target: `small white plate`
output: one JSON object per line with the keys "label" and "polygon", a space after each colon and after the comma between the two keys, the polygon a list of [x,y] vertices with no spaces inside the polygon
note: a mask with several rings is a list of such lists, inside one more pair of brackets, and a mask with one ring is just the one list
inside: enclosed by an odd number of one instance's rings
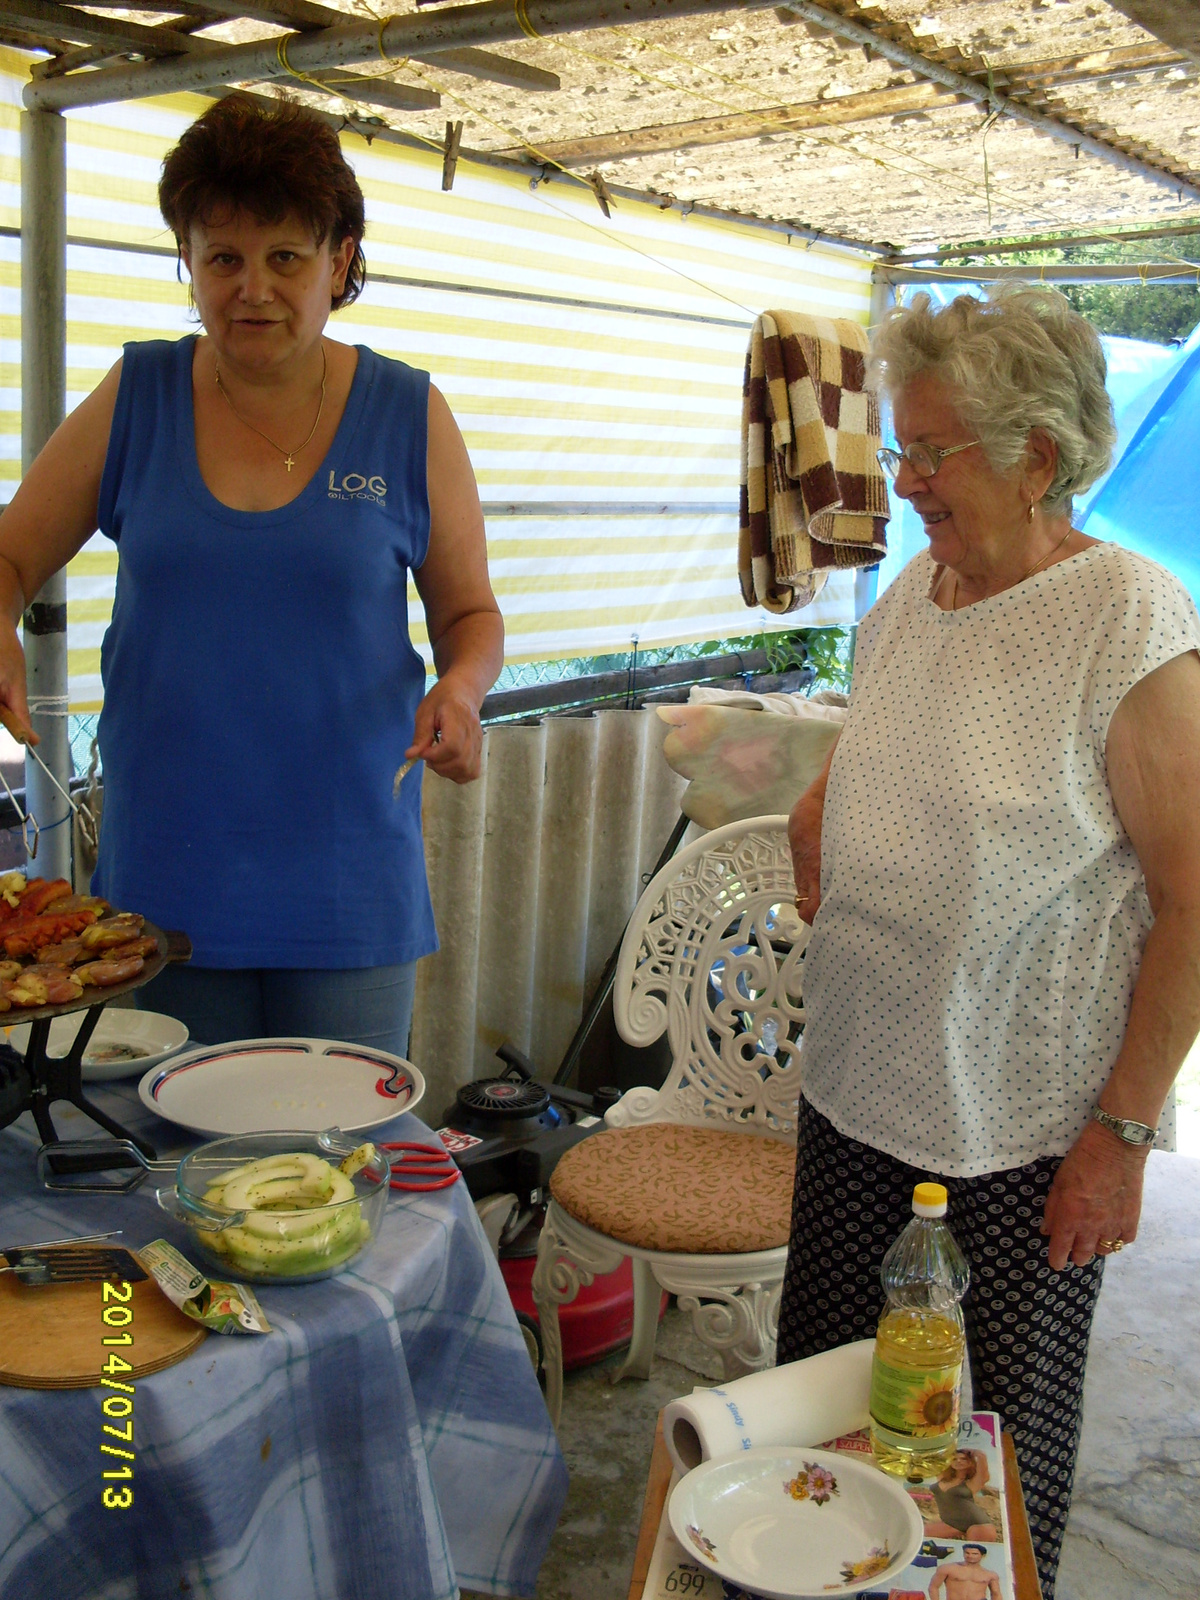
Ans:
{"label": "small white plate", "polygon": [[669,1513],[672,1529],[685,1550],[723,1578],[770,1600],[807,1600],[813,1596],[848,1596],[867,1588],[885,1591],[917,1554],[925,1534],[919,1511],[903,1487],[872,1464],[818,1449],[780,1449],[763,1447],[713,1459],[684,1476],[670,1495]]}
{"label": "small white plate", "polygon": [[[139,1097],[148,1108],[195,1133],[210,1137],[297,1129],[318,1132],[334,1126],[349,1134],[375,1128],[416,1107],[426,1090],[421,1072],[400,1057],[371,1048],[321,1039],[289,1038],[246,1040],[192,1050],[146,1073],[139,1085]],[[380,1086],[389,1082],[396,1093],[383,1093]]]}
{"label": "small white plate", "polygon": [[[177,1052],[187,1042],[188,1030],[183,1023],[163,1014],[126,1008],[108,1007],[101,1015],[84,1054],[82,1065],[82,1081],[104,1082],[140,1075]],[[47,1053],[52,1057],[65,1057],[86,1013],[82,1011],[51,1020]],[[30,1024],[5,1028],[8,1044],[24,1055],[30,1036]]]}

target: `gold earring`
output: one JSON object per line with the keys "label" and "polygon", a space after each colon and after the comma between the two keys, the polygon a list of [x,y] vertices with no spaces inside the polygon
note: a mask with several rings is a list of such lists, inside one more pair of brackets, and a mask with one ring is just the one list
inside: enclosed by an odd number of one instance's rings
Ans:
{"label": "gold earring", "polygon": [[1035,503],[1032,498],[1028,505],[1027,516],[1028,522],[1032,524],[1034,520],[1035,510]]}

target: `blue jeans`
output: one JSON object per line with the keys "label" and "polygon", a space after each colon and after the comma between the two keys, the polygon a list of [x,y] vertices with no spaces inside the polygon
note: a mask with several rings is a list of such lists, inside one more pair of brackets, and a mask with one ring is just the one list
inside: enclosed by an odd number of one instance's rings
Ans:
{"label": "blue jeans", "polygon": [[164,1013],[186,1024],[194,1043],[215,1044],[241,1039],[296,1036],[325,1038],[375,1047],[403,1057],[407,1052],[415,989],[416,961],[392,966],[342,969],[209,969],[183,964],[169,966],[136,994],[138,1008]]}

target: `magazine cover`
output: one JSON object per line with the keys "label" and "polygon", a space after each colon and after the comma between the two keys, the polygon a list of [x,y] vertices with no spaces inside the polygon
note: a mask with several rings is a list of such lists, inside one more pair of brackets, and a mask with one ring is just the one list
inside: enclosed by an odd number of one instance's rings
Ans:
{"label": "magazine cover", "polygon": [[[978,1411],[960,1423],[957,1453],[952,1464],[940,1478],[906,1486],[922,1517],[926,1536],[914,1561],[885,1589],[872,1589],[865,1574],[859,1600],[1015,1600],[1004,1504],[1004,1475],[998,1414]],[[665,1503],[642,1600],[759,1600],[753,1594],[725,1581],[686,1552],[672,1534]],[[871,1452],[866,1431],[832,1440],[821,1448],[870,1460]],[[675,1473],[670,1488],[679,1480]]]}

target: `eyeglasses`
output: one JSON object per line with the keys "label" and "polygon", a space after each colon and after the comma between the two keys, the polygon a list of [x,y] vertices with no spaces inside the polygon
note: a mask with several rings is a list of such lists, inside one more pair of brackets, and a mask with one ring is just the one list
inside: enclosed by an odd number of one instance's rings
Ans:
{"label": "eyeglasses", "polygon": [[889,479],[896,480],[902,461],[907,461],[916,475],[924,479],[930,478],[936,474],[945,458],[980,443],[977,439],[964,444],[943,450],[923,442],[914,442],[901,451],[885,447],[877,451],[877,459]]}

